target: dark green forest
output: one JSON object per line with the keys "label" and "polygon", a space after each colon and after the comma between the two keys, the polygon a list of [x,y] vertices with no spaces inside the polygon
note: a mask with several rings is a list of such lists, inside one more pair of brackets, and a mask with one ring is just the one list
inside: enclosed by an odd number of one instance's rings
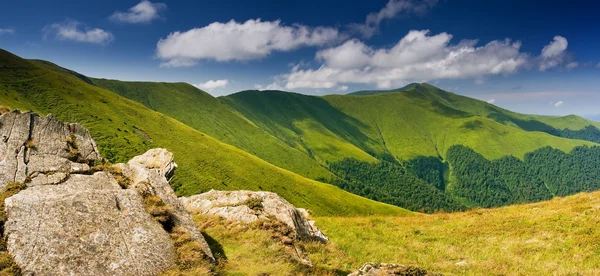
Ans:
{"label": "dark green forest", "polygon": [[[380,201],[416,211],[431,213],[441,211],[455,211],[467,209],[471,207],[497,207],[512,204],[542,201],[550,199],[554,196],[563,196],[600,189],[600,147],[576,147],[569,154],[547,146],[525,155],[523,160],[510,156],[491,161],[486,159],[480,154],[468,147],[457,145],[448,149],[446,162],[434,157],[421,157],[402,163],[386,159],[378,163],[363,162],[353,159],[346,159],[329,165],[331,171],[340,177],[329,182],[347,191]],[[452,181],[449,185],[446,177],[450,167],[452,171]]]}

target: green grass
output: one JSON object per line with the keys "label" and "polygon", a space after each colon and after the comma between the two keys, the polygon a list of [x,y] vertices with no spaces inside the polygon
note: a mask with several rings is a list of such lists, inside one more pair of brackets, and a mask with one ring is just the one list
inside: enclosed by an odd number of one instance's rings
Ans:
{"label": "green grass", "polygon": [[129,99],[140,102],[149,108],[178,120],[216,139],[244,150],[265,160],[275,165],[313,179],[331,177],[330,173],[316,161],[308,156],[305,152],[289,146],[265,131],[219,100],[189,84],[185,83],[130,82],[90,78],[93,83]]}
{"label": "green grass", "polygon": [[189,195],[203,192],[210,189],[229,190],[263,190],[276,192],[297,206],[311,209],[315,214],[324,215],[395,214],[408,212],[406,210],[366,199],[343,191],[334,186],[311,180],[273,165],[233,146],[225,144],[174,119],[154,111],[139,103],[120,96],[107,90],[90,84],[75,75],[63,71],[51,70],[44,66],[38,66],[39,62],[29,62],[0,49],[0,105],[26,110],[30,110],[44,115],[50,113],[64,121],[80,123],[89,129],[97,143],[102,154],[113,162],[123,162],[154,147],[163,147],[174,153],[179,168],[174,180],[174,185],[179,195]]}
{"label": "green grass", "polygon": [[[594,143],[556,137],[549,134],[536,131],[527,131],[508,124],[503,124],[491,118],[475,115],[457,108],[442,97],[450,97],[449,93],[439,95],[432,93],[430,88],[419,85],[399,93],[388,93],[366,96],[345,96],[333,95],[324,97],[329,103],[350,116],[359,120],[364,127],[360,130],[374,140],[378,140],[393,155],[398,159],[408,160],[420,156],[439,156],[443,158],[448,148],[456,144],[468,146],[489,159],[495,159],[508,155],[512,155],[522,159],[526,153],[544,146],[550,146],[568,152],[575,146]],[[465,97],[461,97],[465,102],[476,101]]]}
{"label": "green grass", "polygon": [[[339,269],[344,270],[359,267],[365,262],[383,262],[413,265],[435,272],[450,275],[600,275],[600,230],[597,226],[600,222],[600,191],[550,200],[545,202],[492,209],[478,209],[462,213],[408,216],[404,217],[316,218],[317,224],[330,239],[332,247],[344,253],[338,255],[341,260],[336,260]],[[326,254],[317,250],[311,257],[315,260],[326,257]],[[456,264],[463,261],[467,263],[464,267]]]}

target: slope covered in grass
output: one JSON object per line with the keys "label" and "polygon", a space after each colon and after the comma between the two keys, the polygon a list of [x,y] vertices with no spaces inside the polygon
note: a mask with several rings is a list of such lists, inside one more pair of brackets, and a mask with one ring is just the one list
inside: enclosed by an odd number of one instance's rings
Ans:
{"label": "slope covered in grass", "polygon": [[80,123],[90,130],[99,147],[102,154],[114,162],[122,162],[153,147],[164,147],[175,154],[175,161],[180,165],[173,185],[179,194],[188,195],[202,192],[210,189],[233,190],[241,189],[274,191],[298,206],[308,208],[321,215],[394,214],[407,212],[402,209],[370,200],[345,192],[334,186],[307,179],[301,176],[270,164],[235,147],[223,143],[180,122],[162,114],[151,110],[143,105],[91,84],[72,74],[49,69],[34,62],[22,59],[0,49],[0,105],[46,114],[51,113],[63,121]]}
{"label": "slope covered in grass", "polygon": [[185,83],[128,82],[102,79],[90,79],[94,84],[107,89],[122,96],[139,102],[151,109],[162,113],[184,123],[225,143],[236,146],[273,164],[313,179],[332,176],[329,172],[317,162],[309,156],[303,148],[298,149],[291,147],[248,120],[229,106],[219,100],[189,84]]}
{"label": "slope covered in grass", "polygon": [[408,160],[420,156],[439,156],[444,158],[448,148],[454,145],[461,145],[468,146],[489,159],[496,159],[503,156],[512,155],[522,159],[526,153],[544,146],[550,146],[567,152],[577,145],[592,144],[592,143],[562,138],[545,133],[524,130],[513,126],[500,123],[496,120],[468,112],[457,108],[442,97],[431,92],[427,86],[418,85],[399,93],[389,93],[366,96],[343,96],[335,95],[323,97],[332,105],[350,116],[357,119],[363,124],[372,127],[362,129],[365,134],[385,145],[387,151],[399,159]]}
{"label": "slope covered in grass", "polygon": [[[344,254],[337,254],[337,269],[348,270],[359,267],[365,262],[381,262],[414,265],[428,270],[446,275],[600,275],[600,257],[598,253],[600,241],[600,230],[597,226],[600,222],[600,191],[555,199],[539,203],[513,206],[495,209],[478,209],[462,213],[411,216],[399,217],[316,218],[316,223],[330,239],[330,246]],[[322,250],[311,256],[315,260],[333,254]]]}

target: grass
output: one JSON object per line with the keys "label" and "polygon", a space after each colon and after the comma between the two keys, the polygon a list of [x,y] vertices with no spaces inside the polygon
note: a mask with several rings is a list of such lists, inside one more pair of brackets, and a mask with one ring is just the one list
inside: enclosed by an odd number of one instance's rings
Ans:
{"label": "grass", "polygon": [[[600,275],[600,230],[597,226],[600,222],[600,192],[595,192],[554,199],[546,202],[506,207],[495,209],[480,209],[461,213],[411,216],[401,217],[325,218],[316,218],[317,224],[325,234],[329,236],[332,246],[345,253],[345,259],[340,269],[359,267],[365,262],[384,262],[418,266],[427,270],[448,275]],[[324,254],[318,253],[312,258],[321,258]],[[464,261],[467,265],[456,265]]]}
{"label": "grass", "polygon": [[457,107],[457,102],[465,106],[481,102],[466,97],[458,96],[460,100],[451,101],[447,99],[457,96],[451,93],[441,92],[432,86],[418,85],[399,93],[387,93],[365,96],[347,96],[333,95],[324,97],[333,106],[363,123],[361,130],[364,134],[379,142],[389,152],[399,160],[408,160],[420,156],[439,156],[444,158],[448,148],[457,144],[468,146],[489,159],[496,159],[510,154],[521,159],[527,153],[544,146],[550,146],[568,152],[575,146],[594,143],[561,138],[536,131],[528,131],[509,124],[504,124],[492,118],[477,115],[473,110],[464,111]]}
{"label": "grass", "polygon": [[406,213],[403,209],[380,203],[350,194],[334,186],[311,180],[271,164],[238,148],[221,142],[201,132],[174,119],[152,110],[141,104],[118,95],[103,88],[90,84],[77,75],[59,70],[50,70],[48,65],[22,59],[0,49],[0,64],[4,65],[0,70],[0,104],[23,110],[31,110],[43,115],[51,113],[63,121],[80,123],[90,131],[97,144],[102,155],[114,163],[123,162],[152,148],[161,147],[173,152],[179,167],[172,184],[179,195],[193,195],[213,189],[224,190],[262,190],[276,192],[294,205],[312,210],[316,214],[327,216],[340,215],[395,214]]}
{"label": "grass", "polygon": [[331,173],[304,152],[289,146],[262,129],[258,127],[229,106],[205,92],[187,83],[128,82],[115,80],[99,79],[90,79],[93,83],[122,96],[141,103],[147,107],[178,120],[216,139],[244,150],[275,165],[295,172],[306,177],[314,179],[321,177],[330,177]]}
{"label": "grass", "polygon": [[[217,275],[345,275],[359,268],[366,262],[402,264],[431,272],[447,275],[598,275],[600,270],[600,230],[597,226],[600,222],[600,191],[558,198],[545,202],[490,209],[479,209],[461,213],[426,215],[353,217],[315,217],[316,224],[330,239],[329,243],[291,241],[281,238],[286,235],[267,221],[246,225],[233,222],[215,216],[195,215],[194,220],[205,236],[218,261],[218,266],[211,268],[203,264],[175,270],[182,275],[194,275],[192,271],[206,269]],[[298,262],[290,248],[290,243],[302,248],[314,266],[309,268]]]}

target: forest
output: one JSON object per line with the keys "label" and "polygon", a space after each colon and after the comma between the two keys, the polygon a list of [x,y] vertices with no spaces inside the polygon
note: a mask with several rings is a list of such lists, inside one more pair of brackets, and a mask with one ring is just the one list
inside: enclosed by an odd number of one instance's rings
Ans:
{"label": "forest", "polygon": [[576,147],[569,154],[547,146],[525,155],[523,160],[510,156],[490,161],[469,147],[456,145],[448,149],[446,160],[434,157],[420,157],[407,161],[398,162],[389,158],[376,163],[363,162],[353,159],[346,159],[329,165],[330,170],[340,178],[327,181],[350,192],[376,200],[416,211],[431,213],[442,211],[456,211],[476,207],[496,207],[519,203],[536,202],[550,199],[555,196],[563,196],[600,189],[600,147]]}

